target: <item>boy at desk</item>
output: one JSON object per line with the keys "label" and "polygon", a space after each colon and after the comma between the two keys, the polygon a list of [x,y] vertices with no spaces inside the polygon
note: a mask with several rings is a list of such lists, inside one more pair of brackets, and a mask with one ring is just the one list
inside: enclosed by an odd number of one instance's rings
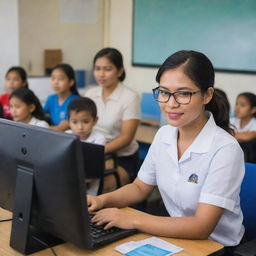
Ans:
{"label": "boy at desk", "polygon": [[[218,242],[228,247],[227,251],[232,251],[234,246],[238,245],[244,236],[243,217],[240,206],[239,194],[241,184],[244,174],[244,162],[243,153],[230,128],[228,111],[226,111],[226,105],[218,95],[214,93],[214,69],[210,60],[203,53],[192,51],[179,51],[168,57],[159,69],[156,78],[159,85],[153,91],[154,98],[158,101],[161,109],[166,116],[169,124],[160,128],[157,133],[135,181],[113,192],[101,195],[97,197],[88,196],[87,199],[89,212],[96,212],[92,221],[98,225],[105,225],[105,229],[115,226],[128,229],[136,229],[153,235],[187,239],[210,239]],[[171,217],[162,217],[146,214],[124,212],[114,207],[123,207],[134,204],[147,199],[153,190],[154,186],[158,186],[165,206]]]}
{"label": "boy at desk", "polygon": [[[93,100],[87,97],[78,97],[71,101],[68,108],[68,119],[69,125],[71,129],[65,132],[75,134],[79,136],[81,141],[91,143],[102,145],[105,145],[105,138],[100,132],[93,130],[94,125],[96,124],[98,119],[97,114],[97,109],[96,105]],[[92,195],[97,195],[99,184],[99,179],[89,179],[91,180],[86,180],[87,184],[87,194]]]}

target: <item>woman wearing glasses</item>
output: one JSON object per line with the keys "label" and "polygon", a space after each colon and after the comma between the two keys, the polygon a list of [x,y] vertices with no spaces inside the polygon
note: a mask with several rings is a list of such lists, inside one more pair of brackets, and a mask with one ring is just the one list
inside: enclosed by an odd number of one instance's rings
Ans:
{"label": "woman wearing glasses", "polygon": [[154,97],[158,102],[170,125],[162,126],[156,135],[136,180],[132,183],[112,193],[102,195],[98,197],[88,197],[89,210],[93,211],[109,207],[123,207],[147,199],[155,185],[159,190],[166,208],[171,217],[161,217],[136,213],[125,213],[116,208],[103,209],[97,212],[93,219],[96,224],[105,224],[107,229],[113,226],[130,229],[134,228],[155,235],[179,238],[198,239],[211,239],[228,246],[234,246],[240,243],[244,233],[243,220],[239,200],[240,185],[244,175],[244,164],[243,153],[229,127],[229,115],[225,101],[214,93],[214,69],[209,59],[201,53],[193,51],[179,51],[167,58],[158,71],[156,79],[160,86],[152,90]]}

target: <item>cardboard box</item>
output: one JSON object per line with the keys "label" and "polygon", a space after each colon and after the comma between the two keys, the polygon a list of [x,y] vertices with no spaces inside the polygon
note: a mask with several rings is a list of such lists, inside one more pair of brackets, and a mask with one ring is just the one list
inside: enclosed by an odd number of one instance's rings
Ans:
{"label": "cardboard box", "polygon": [[60,49],[47,49],[45,50],[44,51],[44,66],[46,74],[50,74],[53,67],[57,65],[58,64],[62,63],[62,50]]}

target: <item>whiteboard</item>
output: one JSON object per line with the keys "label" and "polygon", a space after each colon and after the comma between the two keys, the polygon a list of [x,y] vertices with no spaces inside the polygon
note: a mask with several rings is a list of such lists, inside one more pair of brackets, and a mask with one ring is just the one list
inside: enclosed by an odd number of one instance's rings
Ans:
{"label": "whiteboard", "polygon": [[202,52],[210,58],[216,70],[232,71],[239,72],[256,72],[256,0],[154,0],[134,0],[133,13],[133,46],[132,61],[133,65],[148,66],[160,66],[166,58],[173,53],[179,50],[194,50]]}

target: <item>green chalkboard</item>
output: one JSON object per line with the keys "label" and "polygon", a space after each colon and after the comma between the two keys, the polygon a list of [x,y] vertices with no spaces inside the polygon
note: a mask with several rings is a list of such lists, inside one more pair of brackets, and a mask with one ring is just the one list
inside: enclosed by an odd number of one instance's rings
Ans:
{"label": "green chalkboard", "polygon": [[196,50],[204,53],[210,58],[214,65],[215,69],[220,70],[244,72],[256,72],[256,0],[134,0],[133,5],[133,54],[132,59],[133,65],[152,66],[159,66],[171,54],[179,50]]}

